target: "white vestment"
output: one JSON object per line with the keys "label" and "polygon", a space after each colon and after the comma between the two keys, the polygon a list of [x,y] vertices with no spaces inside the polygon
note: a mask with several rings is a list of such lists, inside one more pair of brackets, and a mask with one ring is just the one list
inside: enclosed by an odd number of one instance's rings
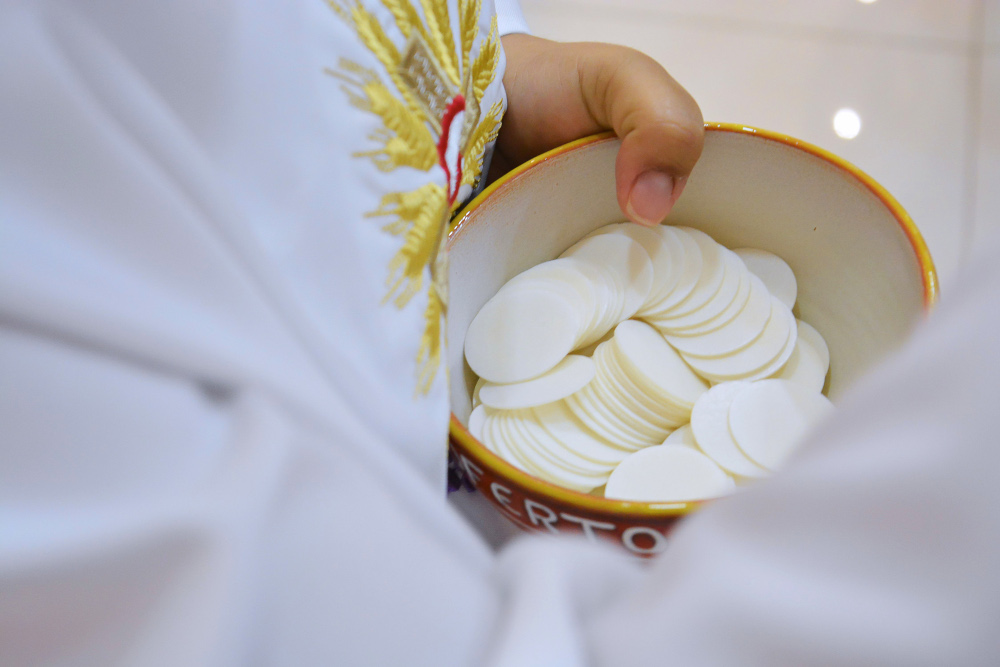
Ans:
{"label": "white vestment", "polygon": [[[386,126],[377,114],[352,102],[344,77],[391,76],[353,30],[323,2],[1,2],[0,7],[0,665],[605,665],[990,664],[999,660],[1000,456],[992,417],[1000,368],[1000,270],[988,247],[907,348],[855,388],[785,471],[684,521],[663,557],[646,567],[611,548],[574,539],[527,537],[495,552],[444,498],[447,396],[442,373],[426,395],[414,391],[430,276],[404,307],[385,302],[387,274],[402,241],[373,213],[388,194],[449,182],[441,168],[383,170],[366,156]],[[369,2],[395,49],[407,43],[386,7]],[[503,103],[503,54],[479,110]],[[476,50],[488,39],[493,4],[486,0],[477,24]],[[516,8],[504,12],[508,31],[524,29]]]}

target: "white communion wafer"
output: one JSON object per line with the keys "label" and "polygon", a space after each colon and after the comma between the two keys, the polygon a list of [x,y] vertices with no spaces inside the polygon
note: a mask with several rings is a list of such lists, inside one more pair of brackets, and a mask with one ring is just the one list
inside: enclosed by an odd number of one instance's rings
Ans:
{"label": "white communion wafer", "polygon": [[[603,227],[570,248],[561,258],[535,266],[509,281],[481,310],[468,329],[465,346],[468,364],[480,377],[474,388],[468,426],[471,434],[512,465],[555,484],[585,492],[607,483],[607,496],[666,502],[717,496],[734,487],[732,478],[759,478],[782,463],[805,428],[830,406],[820,393],[829,365],[829,351],[820,333],[791,314],[797,286],[787,264],[770,253],[748,248],[734,254],[697,229],[663,226],[652,229],[621,222]],[[609,481],[608,475],[642,488],[630,492]],[[725,489],[698,487],[710,478]],[[636,313],[650,323],[627,319]],[[572,349],[586,350],[589,355],[569,354]],[[655,472],[665,460],[674,464]],[[709,391],[706,379],[718,384]],[[633,468],[648,458],[649,465]]]}
{"label": "white communion wafer", "polygon": [[555,440],[579,456],[601,464],[612,466],[620,462],[629,452],[613,445],[592,431],[575,418],[563,400],[532,409],[536,419]]}
{"label": "white communion wafer", "polygon": [[551,370],[537,377],[519,383],[501,384],[486,382],[480,390],[480,400],[486,406],[497,409],[516,409],[532,407],[559,400],[574,393],[584,387],[593,379],[595,372],[595,365],[592,359],[579,355],[569,355],[564,358]]}
{"label": "white communion wafer", "polygon": [[699,230],[686,227],[675,227],[675,231],[693,238],[698,245],[702,256],[702,270],[698,280],[691,292],[686,298],[666,311],[660,310],[655,315],[662,316],[667,315],[675,317],[691,313],[705,306],[712,297],[718,292],[725,273],[724,248],[708,235]]}
{"label": "white communion wafer", "polygon": [[468,421],[468,430],[471,435],[481,442],[483,441],[483,428],[486,418],[486,406],[479,405],[471,411]]}
{"label": "white communion wafer", "polygon": [[598,462],[581,456],[558,441],[540,424],[533,413],[529,412],[519,416],[512,423],[519,434],[543,455],[572,471],[585,475],[606,477],[614,467],[615,463]]}
{"label": "white communion wafer", "polygon": [[594,360],[597,367],[598,388],[605,392],[611,393],[615,399],[625,405],[629,411],[634,413],[647,423],[655,425],[659,428],[663,419],[658,410],[655,398],[650,396],[644,392],[633,383],[627,381],[627,377],[614,355],[614,344],[609,342],[595,351]]}
{"label": "white communion wafer", "polygon": [[673,256],[677,258],[680,265],[678,278],[673,290],[663,295],[659,301],[655,302],[651,301],[643,307],[643,313],[666,311],[689,296],[701,276],[703,261],[699,245],[691,235],[679,231],[674,227],[666,225],[659,225],[655,230],[669,244]]}
{"label": "white communion wafer", "polygon": [[594,275],[595,271],[592,264],[575,258],[567,257],[544,262],[528,269],[507,282],[502,289],[506,290],[518,286],[529,285],[534,288],[549,289],[564,295],[583,315],[584,324],[577,339],[586,336],[590,323],[596,318],[596,311],[604,305],[598,303],[598,288]]}
{"label": "white communion wafer", "polygon": [[739,448],[730,431],[729,424],[730,405],[739,394],[752,385],[747,382],[726,382],[714,386],[699,399],[692,410],[691,421],[692,431],[699,449],[723,468],[734,474],[748,477],[757,478],[765,476],[767,471],[755,463]]}
{"label": "white communion wafer", "polygon": [[647,385],[671,398],[678,404],[689,408],[707,388],[707,384],[692,371],[658,331],[648,324],[634,320],[628,320],[618,325],[612,341],[619,353],[625,369],[641,387]]}
{"label": "white communion wafer", "polygon": [[618,287],[607,270],[593,263],[570,257],[560,259],[573,260],[579,264],[580,273],[586,277],[595,294],[595,305],[592,313],[577,344],[578,348],[585,347],[604,336],[609,330],[623,308],[624,294]]}
{"label": "white communion wafer", "polygon": [[649,416],[650,422],[670,429],[675,428],[689,421],[690,417],[690,408],[673,398],[666,396],[663,392],[642,387],[625,371],[622,364],[618,359],[618,354],[616,346],[612,344],[606,348],[607,365],[610,381],[619,388],[623,396],[627,396],[629,401],[636,404],[636,409]]}
{"label": "white communion wafer", "polygon": [[691,425],[688,423],[676,429],[666,438],[662,444],[664,446],[680,446],[698,449]]}
{"label": "white communion wafer", "polygon": [[808,389],[797,383],[780,379],[769,379],[751,384],[734,397],[729,412],[730,430],[740,449],[751,459],[763,467],[773,471],[781,466],[799,443],[802,437],[814,423],[826,416],[833,409],[830,401],[820,393]]}
{"label": "white communion wafer", "polygon": [[581,274],[579,268],[584,262],[567,258],[560,258],[536,265],[513,277],[501,288],[500,292],[507,290],[523,287],[547,289],[558,292],[583,310],[592,312],[596,299],[593,287],[587,278]]}
{"label": "white communion wafer", "polygon": [[624,409],[622,405],[609,400],[606,393],[597,393],[596,381],[576,394],[582,404],[586,405],[594,413],[599,414],[605,418],[606,422],[619,437],[639,446],[648,446],[656,443],[664,437],[651,430],[637,419],[634,414]]}
{"label": "white communion wafer", "polygon": [[623,432],[621,428],[607,418],[603,412],[595,408],[589,398],[580,391],[573,395],[564,399],[573,416],[604,440],[616,447],[623,450],[634,451],[650,444],[646,439],[632,436]]}
{"label": "white communion wafer", "polygon": [[797,326],[798,334],[809,342],[821,358],[824,368],[824,375],[829,368],[830,362],[830,352],[827,343],[821,334],[812,326],[808,323],[802,320],[797,320]]}
{"label": "white communion wafer", "polygon": [[741,248],[733,251],[742,258],[747,268],[753,273],[762,279],[771,294],[777,297],[790,309],[794,306],[797,296],[797,281],[794,273],[787,263],[780,257],[768,251],[752,248]]}
{"label": "white communion wafer", "polygon": [[[750,297],[751,281],[752,274],[745,269],[741,274],[740,284],[736,295],[733,300],[722,312],[703,323],[693,326],[678,327],[672,326],[671,328],[675,335],[693,336],[699,335],[713,331],[732,321],[743,309]],[[652,325],[656,323],[647,319]]]}
{"label": "white communion wafer", "polygon": [[723,277],[718,289],[704,305],[684,315],[673,315],[669,312],[658,318],[655,324],[662,330],[667,333],[683,330],[684,328],[703,324],[722,313],[735,299],[744,276],[748,272],[740,258],[731,251],[720,246],[724,266]]}
{"label": "white communion wafer", "polygon": [[548,292],[553,294],[570,306],[578,314],[579,328],[577,332],[576,340],[578,341],[586,329],[586,324],[591,316],[593,306],[586,301],[578,290],[570,284],[561,280],[542,278],[537,279],[513,280],[504,285],[490,301],[508,298],[508,295],[517,292]]}
{"label": "white communion wafer", "polygon": [[604,407],[619,421],[638,434],[655,437],[657,427],[634,408],[631,396],[621,394],[615,387],[606,373],[598,372],[594,382],[590,386],[588,390],[592,399],[597,401]]}
{"label": "white communion wafer", "polygon": [[536,461],[537,456],[527,445],[525,436],[515,428],[513,418],[517,411],[491,411],[491,416],[488,422],[498,439],[503,442],[508,451],[517,458],[525,463],[534,475],[540,471]]}
{"label": "white communion wafer", "polygon": [[601,478],[597,481],[602,484],[604,479],[612,468],[580,457],[575,457],[552,441],[551,437],[535,419],[533,413],[522,411],[508,411],[506,415],[506,425],[511,436],[515,439],[525,455],[541,467],[551,466],[576,475]]}
{"label": "white communion wafer", "polygon": [[587,429],[596,434],[602,440],[617,448],[630,451],[638,448],[641,445],[626,444],[622,442],[614,431],[614,427],[609,424],[604,416],[591,411],[588,405],[580,400],[580,391],[564,400],[565,404],[575,419],[584,425]]}
{"label": "white communion wafer", "polygon": [[619,234],[601,234],[583,239],[568,249],[562,256],[575,257],[598,264],[613,273],[617,282],[624,291],[624,308],[617,318],[621,319],[630,317],[645,303],[653,284],[653,266],[649,255],[640,243],[627,236]]}
{"label": "white communion wafer", "polygon": [[617,400],[626,405],[629,412],[634,413],[636,417],[660,431],[670,430],[676,426],[676,421],[672,412],[666,411],[646,394],[620,377],[624,378],[613,356],[613,345],[606,345],[597,351],[594,358],[602,381],[603,388],[612,392]]}
{"label": "white communion wafer", "polygon": [[587,339],[596,339],[605,335],[621,320],[626,308],[626,295],[624,287],[620,284],[620,276],[609,268],[593,264],[600,275],[605,301],[600,320]]}
{"label": "white communion wafer", "polygon": [[690,336],[685,331],[683,335],[665,335],[666,339],[681,353],[708,358],[729,355],[745,347],[760,336],[770,319],[772,307],[771,297],[760,279],[753,275],[746,275],[749,286],[749,296],[743,309],[728,323],[712,331]]}
{"label": "white communion wafer", "polygon": [[651,260],[653,269],[653,282],[646,303],[657,301],[674,289],[680,276],[681,265],[671,244],[660,234],[653,229],[630,222],[623,222],[604,226],[590,235],[607,234],[619,234],[630,237],[637,242],[645,249]]}
{"label": "white communion wafer", "polygon": [[506,458],[499,450],[491,432],[491,415],[487,414],[484,418],[481,428],[481,436],[479,439],[486,447],[489,450],[502,458]]}
{"label": "white communion wafer", "polygon": [[[797,334],[794,326],[791,328],[792,333],[781,353],[771,362],[754,373],[750,375],[739,378],[750,381],[756,381],[772,377],[784,366],[791,355],[794,351],[797,340]],[[715,378],[714,382],[723,381]],[[733,379],[731,378],[722,378],[725,379]]]}
{"label": "white communion wafer", "polygon": [[788,380],[795,382],[812,391],[821,392],[825,383],[826,373],[827,368],[823,365],[821,356],[806,339],[802,336],[800,331],[792,353],[785,365],[773,377]]}
{"label": "white communion wafer", "polygon": [[793,351],[797,338],[798,337],[794,334],[786,341],[786,345],[775,359],[770,362],[753,373],[734,376],[715,376],[708,374],[704,374],[705,378],[713,383],[738,380],[751,381],[757,381],[774,376],[782,367],[787,361]]}
{"label": "white communion wafer", "polygon": [[626,500],[649,502],[674,502],[699,500],[717,497],[731,492],[734,487],[733,482],[718,465],[699,451],[683,447],[654,446],[635,453],[624,460],[609,476],[605,490],[605,497]]}
{"label": "white communion wafer", "polygon": [[518,453],[508,447],[506,439],[502,435],[499,427],[500,413],[495,413],[487,416],[483,428],[483,442],[492,452],[511,465],[530,474],[535,473]]}
{"label": "white communion wafer", "polygon": [[600,375],[590,388],[593,392],[594,398],[610,410],[617,419],[630,429],[645,438],[649,438],[649,445],[656,444],[666,437],[669,428],[655,420],[648,418],[648,415],[641,413],[637,402],[628,397],[623,397],[606,383]]}
{"label": "white communion wafer", "polygon": [[[538,457],[536,453],[527,447],[520,436],[514,432],[511,426],[508,413],[504,412],[497,412],[486,420],[486,431],[497,445],[498,453],[510,463],[535,476],[554,483],[576,489],[589,485],[589,479],[583,483],[567,474],[568,480],[558,473],[562,471],[556,466]],[[594,486],[600,485],[597,481]]]}
{"label": "white communion wafer", "polygon": [[514,383],[536,377],[553,368],[574,346],[581,327],[581,313],[565,300],[550,290],[514,289],[502,290],[482,308],[470,325],[466,335],[465,348],[466,359],[474,372],[481,377],[495,383]]}
{"label": "white communion wafer", "polygon": [[773,372],[779,368],[791,353],[794,342],[797,337],[794,317],[786,306],[776,298],[771,296],[771,314],[767,324],[761,334],[748,345],[738,351],[728,355],[710,358],[700,357],[684,353],[683,357],[698,374],[715,381],[750,378],[771,365],[788,349],[781,363],[775,367]]}

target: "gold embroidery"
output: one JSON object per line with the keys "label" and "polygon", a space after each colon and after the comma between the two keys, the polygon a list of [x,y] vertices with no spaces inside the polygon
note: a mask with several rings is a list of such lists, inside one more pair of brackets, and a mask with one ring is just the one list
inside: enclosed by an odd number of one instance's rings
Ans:
{"label": "gold embroidery", "polygon": [[449,75],[454,85],[458,85],[460,80],[455,53],[456,47],[451,25],[448,3],[443,0],[420,0],[428,27],[428,31],[437,38],[431,42],[439,62]]}
{"label": "gold embroidery", "polygon": [[481,110],[478,101],[476,101],[472,87],[472,80],[470,75],[466,80],[466,86],[464,92],[466,101],[465,114],[460,142],[461,146],[468,148],[470,138],[479,123]]}
{"label": "gold embroidery", "polygon": [[393,16],[397,27],[407,40],[414,31],[422,37],[426,43],[431,41],[420,17],[414,6],[407,0],[384,0],[382,4],[388,9]]}
{"label": "gold embroidery", "polygon": [[380,170],[388,172],[402,166],[409,166],[426,172],[437,162],[436,147],[433,135],[426,125],[391,93],[374,72],[349,61],[341,60],[340,65],[342,72],[326,71],[346,83],[341,86],[354,106],[379,116],[385,126],[368,138],[383,146],[379,150],[356,152],[353,156],[370,158]]}
{"label": "gold embroidery", "polygon": [[498,34],[498,26],[496,17],[494,16],[491,23],[490,31],[479,52],[471,68],[474,90],[477,103],[481,101],[485,90],[492,80],[497,67],[500,53],[500,44]]}
{"label": "gold embroidery", "polygon": [[445,77],[431,53],[427,44],[417,33],[409,38],[405,55],[401,64],[401,78],[416,93],[416,97],[422,102],[425,113],[425,119],[431,123],[437,133],[442,131],[440,122],[458,91]]}
{"label": "gold embroidery", "polygon": [[384,215],[395,216],[396,220],[382,227],[387,231],[404,237],[404,244],[390,262],[385,301],[392,299],[396,306],[403,308],[422,286],[424,269],[429,265],[438,246],[441,232],[441,211],[447,209],[447,192],[439,184],[429,183],[410,193],[391,193],[383,197],[380,207],[368,215],[375,216]]}
{"label": "gold embroidery", "polygon": [[459,5],[459,12],[460,32],[462,41],[461,46],[461,55],[462,59],[461,66],[464,73],[469,74],[468,62],[476,35],[478,34],[478,21],[480,13],[480,4],[481,0],[460,0]]}
{"label": "gold embroidery", "polygon": [[387,194],[367,217],[390,217],[381,229],[404,240],[389,264],[384,301],[403,309],[425,286],[424,272],[430,269],[423,333],[417,353],[417,394],[427,394],[441,364],[442,321],[447,309],[447,258],[442,244],[452,211],[460,204],[457,197],[461,185],[474,185],[481,174],[486,146],[497,137],[503,103],[497,102],[483,115],[480,106],[485,90],[495,78],[501,50],[495,16],[474,60],[471,53],[479,30],[480,0],[459,0],[457,23],[461,43],[457,54],[448,3],[435,0],[420,0],[422,19],[412,0],[381,0],[406,42],[402,51],[390,38],[380,21],[357,0],[326,0],[335,13],[349,25],[382,65],[395,92],[373,71],[351,61],[341,60],[337,71],[327,71],[343,82],[341,87],[353,106],[380,117],[383,126],[367,137],[379,147],[353,154],[370,160],[380,171],[389,172],[404,166],[426,172],[438,164],[448,178],[445,186],[430,182],[412,191]]}
{"label": "gold embroidery", "polygon": [[433,384],[440,363],[441,331],[441,324],[445,314],[445,306],[438,293],[437,288],[433,283],[428,291],[428,305],[424,312],[425,330],[421,338],[418,350],[417,359],[418,374],[416,391],[418,395],[425,395],[430,389]]}
{"label": "gold embroidery", "polygon": [[482,170],[486,146],[496,138],[500,129],[500,118],[502,111],[502,105],[499,101],[492,105],[484,120],[477,126],[469,140],[465,159],[467,165],[471,163],[472,168],[463,174],[463,182],[472,186]]}
{"label": "gold embroidery", "polygon": [[[349,24],[353,26],[358,36],[365,45],[379,60],[383,65],[390,78],[396,86],[412,111],[418,111],[418,105],[412,94],[406,86],[401,83],[398,71],[400,56],[399,51],[385,33],[377,18],[365,9],[359,2],[355,2],[349,13]],[[332,7],[338,0],[327,0]],[[345,13],[337,12],[343,17]]]}

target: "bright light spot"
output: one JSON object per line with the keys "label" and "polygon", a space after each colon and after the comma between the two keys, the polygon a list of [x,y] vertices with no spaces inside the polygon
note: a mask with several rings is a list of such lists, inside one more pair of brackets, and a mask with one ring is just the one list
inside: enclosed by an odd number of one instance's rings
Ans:
{"label": "bright light spot", "polygon": [[863,4],[871,4],[875,2],[877,0],[857,0]]}
{"label": "bright light spot", "polygon": [[843,108],[836,112],[833,121],[833,126],[836,133],[839,137],[846,139],[853,139],[859,134],[861,127],[861,120],[859,115],[853,109]]}

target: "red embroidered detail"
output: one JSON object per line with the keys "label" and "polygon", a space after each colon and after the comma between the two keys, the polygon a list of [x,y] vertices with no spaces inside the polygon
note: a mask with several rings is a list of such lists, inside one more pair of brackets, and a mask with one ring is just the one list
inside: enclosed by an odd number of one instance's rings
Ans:
{"label": "red embroidered detail", "polygon": [[447,163],[446,154],[453,120],[458,113],[465,110],[466,104],[464,96],[460,94],[453,99],[444,112],[441,122],[442,129],[437,146],[437,151],[439,159],[439,164],[445,171],[448,193],[448,201],[449,205],[453,204],[458,194],[462,178],[462,156],[459,152],[456,168],[457,172],[453,182],[450,168]]}

